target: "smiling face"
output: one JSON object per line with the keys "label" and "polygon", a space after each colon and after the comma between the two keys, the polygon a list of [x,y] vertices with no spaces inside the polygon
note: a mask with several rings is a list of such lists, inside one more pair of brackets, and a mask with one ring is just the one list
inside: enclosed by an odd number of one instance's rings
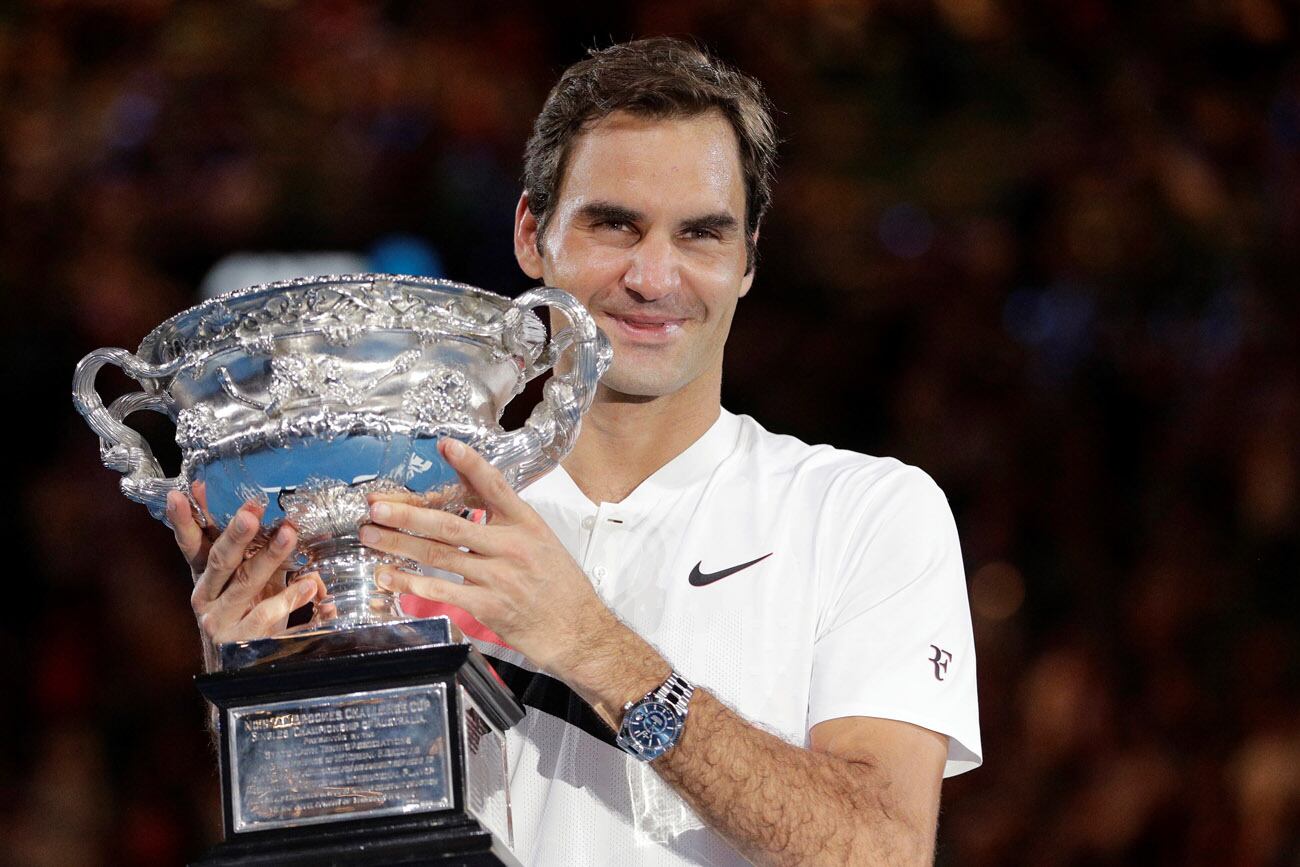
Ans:
{"label": "smiling face", "polygon": [[686,118],[646,118],[621,112],[606,117],[574,139],[539,252],[537,222],[522,198],[516,216],[515,251],[521,267],[530,276],[572,293],[589,309],[614,346],[614,363],[601,386],[627,396],[656,397],[687,391],[718,394],[724,346],[738,299],[748,291],[754,272],[746,273],[745,190],[735,134],[723,114],[712,111]]}

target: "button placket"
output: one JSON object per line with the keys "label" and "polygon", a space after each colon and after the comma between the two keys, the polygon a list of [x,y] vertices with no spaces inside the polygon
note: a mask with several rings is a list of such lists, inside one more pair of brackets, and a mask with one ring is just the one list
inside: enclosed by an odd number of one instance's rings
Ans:
{"label": "button placket", "polygon": [[580,555],[575,558],[584,572],[590,577],[590,565],[593,560],[596,540],[596,535],[593,531],[596,521],[594,515],[586,515],[577,522],[580,528],[578,534]]}
{"label": "button placket", "polygon": [[612,572],[619,565],[615,562],[617,551],[616,529],[622,524],[622,520],[605,504],[601,504],[595,516],[584,517],[583,526],[587,527],[590,521],[591,535],[584,564],[585,570],[596,587],[607,591]]}

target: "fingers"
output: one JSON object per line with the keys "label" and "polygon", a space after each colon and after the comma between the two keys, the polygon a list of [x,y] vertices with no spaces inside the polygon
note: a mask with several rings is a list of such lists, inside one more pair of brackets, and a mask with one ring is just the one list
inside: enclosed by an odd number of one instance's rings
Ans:
{"label": "fingers", "polygon": [[385,527],[402,530],[458,548],[462,547],[481,554],[500,554],[499,543],[492,531],[476,523],[440,510],[382,501],[372,504],[370,512],[372,521]]}
{"label": "fingers", "polygon": [[416,574],[388,567],[383,567],[376,572],[376,582],[381,588],[397,593],[410,593],[432,601],[446,603],[465,610],[480,620],[483,603],[488,599],[488,592],[482,588],[455,583],[441,578]]}
{"label": "fingers", "polygon": [[203,571],[195,586],[194,597],[196,601],[209,602],[218,597],[237,568],[243,563],[245,550],[255,537],[259,521],[259,515],[252,504],[247,504],[238,510],[227,526],[210,546]]}
{"label": "fingers", "polygon": [[291,583],[284,590],[254,606],[237,624],[229,634],[220,638],[221,642],[246,640],[264,637],[280,629],[292,612],[313,599],[319,591],[319,578],[305,577]]}
{"label": "fingers", "polygon": [[168,494],[166,506],[168,520],[172,526],[177,544],[195,575],[200,574],[205,569],[210,544],[202,528],[195,519],[188,501],[181,492],[173,491]]}
{"label": "fingers", "polygon": [[203,515],[207,530],[210,531],[210,535],[215,535],[216,523],[208,508],[208,503],[206,493],[206,483],[202,481],[197,481],[191,487],[191,492]]}
{"label": "fingers", "polygon": [[369,493],[366,501],[371,504],[379,502],[391,502],[402,503],[419,506],[427,504],[428,495],[421,495],[405,489],[398,490],[385,490]]}
{"label": "fingers", "polygon": [[312,572],[299,575],[296,581],[310,581],[314,584],[316,589],[312,598],[318,600],[326,598],[329,594],[328,590],[323,580],[318,572]]}
{"label": "fingers", "polygon": [[530,510],[499,471],[474,450],[449,437],[445,437],[439,443],[439,451],[450,466],[458,472],[470,488],[476,492],[491,512],[511,522],[523,519]]}
{"label": "fingers", "polygon": [[268,545],[237,567],[222,595],[233,605],[242,606],[249,604],[261,594],[271,583],[272,579],[283,573],[297,541],[297,530],[290,525],[286,524],[281,526],[271,539]]}
{"label": "fingers", "polygon": [[464,552],[455,547],[436,540],[419,537],[370,524],[361,528],[360,539],[367,546],[376,550],[408,558],[421,563],[468,577],[479,578],[484,576],[486,559],[477,554]]}
{"label": "fingers", "polygon": [[250,503],[240,509],[225,530],[211,546],[204,571],[195,585],[192,601],[197,612],[220,598],[224,606],[243,609],[264,589],[272,577],[285,567],[297,540],[297,531],[290,525],[282,525],[268,545],[254,556],[246,558],[248,546],[256,537],[261,509],[258,504]]}

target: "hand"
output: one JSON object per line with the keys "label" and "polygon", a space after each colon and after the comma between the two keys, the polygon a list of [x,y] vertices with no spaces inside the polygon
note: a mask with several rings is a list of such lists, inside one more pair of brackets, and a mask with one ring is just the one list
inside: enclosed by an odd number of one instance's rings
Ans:
{"label": "hand", "polygon": [[624,628],[600,600],[584,573],[536,511],[524,502],[495,468],[473,450],[447,437],[439,445],[441,455],[458,473],[467,492],[476,496],[489,511],[488,524],[480,524],[438,509],[414,505],[407,499],[372,495],[371,516],[374,524],[362,527],[361,541],[370,547],[464,576],[464,584],[385,567],[376,574],[380,586],[464,609],[541,668],[567,681],[599,637]]}
{"label": "hand", "polygon": [[[174,528],[176,542],[191,568],[195,586],[190,600],[202,634],[210,649],[224,642],[266,637],[283,629],[291,612],[312,599],[325,596],[324,584],[314,572],[286,586],[287,567],[297,541],[296,529],[285,523],[265,548],[249,556],[249,545],[254,541],[264,509],[261,504],[250,500],[240,508],[224,530],[214,538],[198,524],[185,497],[177,491],[168,496],[167,515]],[[195,484],[194,493],[206,513],[206,499],[202,483]]]}

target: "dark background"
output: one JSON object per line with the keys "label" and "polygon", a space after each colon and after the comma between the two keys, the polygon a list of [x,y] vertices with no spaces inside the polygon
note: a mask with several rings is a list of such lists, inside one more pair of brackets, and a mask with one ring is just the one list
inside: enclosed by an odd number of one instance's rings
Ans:
{"label": "dark background", "polygon": [[949,494],[962,535],[978,649],[986,766],[946,784],[938,860],[949,865],[1300,865],[1300,741],[1297,502],[1300,383],[1296,274],[1300,234],[1300,71],[1296,6],[1281,0],[839,2],[835,0],[653,0],[597,11],[568,2],[466,4],[307,2],[43,2],[0,10],[0,342],[6,387],[5,602],[0,617],[0,862],[37,865],[172,864],[198,853],[219,831],[215,773],[192,676],[201,664],[185,569],[166,529],[122,497],[68,398],[73,364],[96,346],[134,346],[156,323],[192,302],[208,267],[231,251],[365,250],[396,233],[428,246],[449,276],[511,294],[526,286],[509,247],[523,141],[552,81],[587,48],[636,35],[693,34],[768,86],[786,142],[754,291],[741,304],[728,356],[724,403],[773,429],[921,465]]}

